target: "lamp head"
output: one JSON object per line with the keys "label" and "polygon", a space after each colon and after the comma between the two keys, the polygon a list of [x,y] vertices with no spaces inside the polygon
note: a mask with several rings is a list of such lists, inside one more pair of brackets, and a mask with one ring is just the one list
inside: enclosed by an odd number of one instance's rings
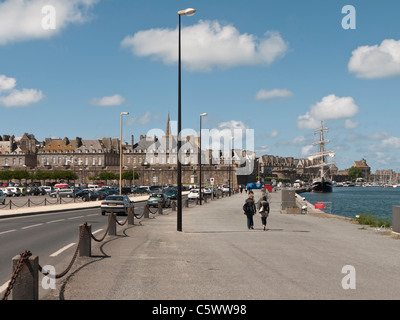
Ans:
{"label": "lamp head", "polygon": [[187,8],[189,9],[182,10],[178,12],[178,15],[180,15],[193,16],[196,12],[196,10],[192,8]]}

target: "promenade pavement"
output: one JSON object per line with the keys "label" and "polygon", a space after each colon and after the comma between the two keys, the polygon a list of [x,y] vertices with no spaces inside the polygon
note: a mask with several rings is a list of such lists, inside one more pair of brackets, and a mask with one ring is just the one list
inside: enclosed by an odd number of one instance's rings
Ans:
{"label": "promenade pavement", "polygon": [[[245,216],[242,211],[242,206],[247,196],[244,192],[183,210],[183,232],[177,232],[176,211],[163,215],[156,215],[149,219],[135,220],[135,226],[117,227],[118,236],[109,236],[101,243],[92,243],[92,256],[78,258],[68,276],[57,281],[57,289],[40,293],[43,300],[217,300],[320,299],[400,299],[400,270],[399,240],[342,219],[326,218],[322,215],[290,215],[281,213],[281,192],[271,193],[271,212],[268,220],[267,231],[263,231],[259,214],[254,215],[255,227],[252,231],[247,229]],[[255,190],[256,198],[260,197],[260,191]]]}

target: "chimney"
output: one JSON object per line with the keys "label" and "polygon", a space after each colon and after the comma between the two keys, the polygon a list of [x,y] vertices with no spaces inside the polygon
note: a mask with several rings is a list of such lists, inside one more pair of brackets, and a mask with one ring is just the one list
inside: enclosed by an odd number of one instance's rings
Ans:
{"label": "chimney", "polygon": [[133,148],[134,142],[134,135],[131,135],[131,144]]}

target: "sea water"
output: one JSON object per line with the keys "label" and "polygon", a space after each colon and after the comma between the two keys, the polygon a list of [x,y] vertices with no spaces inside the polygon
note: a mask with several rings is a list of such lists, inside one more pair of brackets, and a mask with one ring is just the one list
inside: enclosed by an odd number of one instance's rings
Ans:
{"label": "sea water", "polygon": [[382,187],[333,187],[333,192],[329,193],[317,193],[309,192],[298,194],[313,205],[316,203],[326,203],[324,211],[336,215],[353,218],[362,213],[372,213],[373,217],[392,218],[392,206],[400,206],[400,187],[394,188],[390,187],[386,188]]}

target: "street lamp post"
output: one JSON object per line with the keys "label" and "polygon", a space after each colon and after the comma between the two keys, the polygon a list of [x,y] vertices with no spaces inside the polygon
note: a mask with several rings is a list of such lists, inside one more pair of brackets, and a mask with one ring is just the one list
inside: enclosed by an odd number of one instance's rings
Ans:
{"label": "street lamp post", "polygon": [[204,113],[200,114],[200,122],[199,147],[199,176],[200,174],[199,181],[199,187],[200,185],[199,194],[199,200],[200,198],[199,204],[202,205],[202,152],[201,141],[202,121],[202,117],[207,116],[207,113]]}
{"label": "street lamp post", "polygon": [[184,15],[191,16],[195,14],[196,10],[191,8],[187,8],[189,9],[182,10],[178,12],[179,19],[178,42],[178,128],[177,151],[177,211],[177,231],[182,231],[182,173],[182,169],[180,160],[181,138],[181,16]]}
{"label": "street lamp post", "polygon": [[120,119],[120,165],[119,172],[120,170],[119,179],[119,187],[120,195],[122,195],[122,152],[122,119],[123,115],[129,115],[129,112],[121,112]]}

